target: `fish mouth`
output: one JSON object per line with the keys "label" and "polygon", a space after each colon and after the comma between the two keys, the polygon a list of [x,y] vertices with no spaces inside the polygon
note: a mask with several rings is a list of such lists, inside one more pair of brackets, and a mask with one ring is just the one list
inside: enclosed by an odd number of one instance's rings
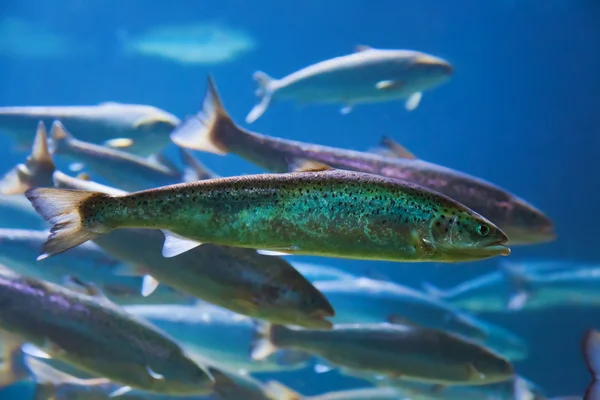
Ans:
{"label": "fish mouth", "polygon": [[510,248],[506,245],[506,241],[498,241],[496,242],[490,243],[483,246],[476,247],[456,248],[449,251],[455,258],[460,258],[466,260],[476,260],[488,258],[496,256],[507,256],[511,254]]}
{"label": "fish mouth", "polygon": [[329,310],[321,309],[323,310],[317,310],[309,315],[309,319],[307,322],[306,327],[324,329],[330,329],[333,327],[333,323],[325,318],[332,317],[336,314],[333,309]]}

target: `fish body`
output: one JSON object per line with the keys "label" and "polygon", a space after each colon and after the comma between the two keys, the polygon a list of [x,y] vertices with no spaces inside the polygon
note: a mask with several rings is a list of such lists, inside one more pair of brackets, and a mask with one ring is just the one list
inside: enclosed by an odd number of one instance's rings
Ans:
{"label": "fish body", "polygon": [[247,115],[246,122],[252,123],[263,114],[271,101],[283,99],[291,99],[305,103],[334,103],[349,107],[363,103],[369,103],[408,98],[418,93],[418,100],[413,100],[417,105],[407,106],[410,110],[417,106],[422,91],[430,89],[444,82],[452,75],[453,69],[447,61],[422,52],[407,50],[374,49],[362,46],[360,50],[352,54],[327,60],[309,66],[278,80],[272,78],[261,72],[255,73],[254,78],[258,81],[259,87],[258,93],[263,100]]}
{"label": "fish body", "polygon": [[335,324],[362,323],[378,323],[387,322],[404,324],[446,331],[459,335],[489,348],[510,360],[520,360],[527,357],[528,353],[526,344],[521,338],[499,326],[475,318],[450,305],[411,288],[391,282],[362,278],[356,278],[352,280],[315,282],[315,286],[323,293],[332,304],[336,311],[336,316],[331,319]]}
{"label": "fish body", "polygon": [[506,233],[511,244],[532,244],[552,240],[555,236],[553,223],[547,216],[527,202],[495,185],[473,176],[415,158],[386,157],[378,154],[355,151],[317,145],[271,137],[247,131],[237,126],[227,114],[219,98],[213,83],[209,79],[209,88],[202,112],[184,121],[171,135],[172,140],[179,146],[221,154],[233,153],[261,167],[274,172],[287,172],[298,162],[309,160],[326,164],[335,168],[350,170],[379,175],[418,185],[443,194],[461,203],[492,221]]}
{"label": "fish body", "polygon": [[53,154],[58,155],[74,162],[84,164],[87,171],[100,176],[110,184],[121,189],[131,191],[147,189],[153,187],[182,182],[182,175],[181,171],[148,159],[123,151],[92,143],[79,140],[68,133],[62,124],[57,121],[52,124],[51,134]]}
{"label": "fish body", "polygon": [[254,337],[255,323],[251,318],[243,316],[210,304],[200,304],[196,306],[181,306],[159,305],[154,306],[136,305],[124,307],[128,312],[145,319],[174,337],[193,359],[211,362],[235,371],[258,372],[263,372],[296,369],[304,365],[309,357],[298,352],[284,351],[276,353],[264,360],[256,361],[251,359],[248,351]]}
{"label": "fish body", "polygon": [[56,254],[119,228],[149,228],[167,230],[163,256],[175,256],[203,243],[208,243],[299,254],[361,259],[400,261],[438,261],[445,262],[470,261],[509,254],[506,235],[486,219],[447,197],[412,184],[368,174],[319,167],[317,171],[307,170],[285,174],[264,174],[214,179],[170,186],[118,196],[111,196],[103,193],[44,188],[30,189],[26,194],[38,212],[55,225],[43,251],[48,255]]}
{"label": "fish body", "polygon": [[394,324],[350,324],[346,325],[335,325],[332,330],[309,330],[290,328],[282,326],[266,326],[261,334],[265,337],[256,342],[252,353],[254,358],[261,358],[277,348],[289,348],[313,353],[340,367],[361,370],[404,379],[448,385],[465,384],[478,385],[507,380],[511,378],[514,372],[510,363],[494,353],[469,341],[441,331]]}
{"label": "fish body", "polygon": [[399,391],[394,388],[388,387],[357,388],[348,390],[334,391],[312,396],[304,396],[276,382],[266,382],[267,391],[271,394],[271,399],[284,400],[404,400]]}
{"label": "fish body", "polygon": [[[180,394],[206,394],[211,382],[204,371],[185,355],[177,343],[148,323],[129,314],[100,295],[86,295],[46,282],[31,278],[27,278],[6,269],[0,278],[0,330],[39,347],[51,356],[92,374],[105,377],[123,385],[159,393]],[[90,294],[95,292],[89,286]]]}
{"label": "fish body", "polygon": [[157,153],[169,143],[168,135],[179,122],[177,117],[154,106],[108,102],[96,105],[80,106],[28,106],[0,107],[0,131],[10,136],[21,147],[29,147],[33,141],[33,135],[36,125],[40,121],[49,126],[56,120],[60,121],[81,140],[98,144],[102,144],[113,139],[127,139],[131,141],[127,151],[144,156]]}

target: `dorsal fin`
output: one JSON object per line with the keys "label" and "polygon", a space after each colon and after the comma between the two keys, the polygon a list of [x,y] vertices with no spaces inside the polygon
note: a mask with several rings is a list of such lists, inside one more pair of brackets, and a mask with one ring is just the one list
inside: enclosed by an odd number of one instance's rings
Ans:
{"label": "dorsal fin", "polygon": [[42,121],[39,121],[37,126],[36,133],[33,145],[31,154],[28,158],[28,162],[47,163],[53,165],[53,161],[49,153],[47,141],[47,133],[45,125]]}
{"label": "dorsal fin", "polygon": [[355,48],[355,52],[361,52],[369,50],[372,50],[373,48],[367,45],[356,45]]}
{"label": "dorsal fin", "polygon": [[70,138],[71,135],[69,134],[64,126],[59,120],[55,120],[52,124],[51,126],[50,133],[51,138],[56,141],[62,140]]}
{"label": "dorsal fin", "polygon": [[307,160],[301,160],[293,164],[293,172],[317,172],[330,170],[334,169],[332,167],[326,164],[315,161]]}
{"label": "dorsal fin", "polygon": [[387,136],[382,136],[381,140],[379,145],[385,149],[389,151],[399,158],[410,159],[417,159],[417,157],[412,153],[393,139]]}

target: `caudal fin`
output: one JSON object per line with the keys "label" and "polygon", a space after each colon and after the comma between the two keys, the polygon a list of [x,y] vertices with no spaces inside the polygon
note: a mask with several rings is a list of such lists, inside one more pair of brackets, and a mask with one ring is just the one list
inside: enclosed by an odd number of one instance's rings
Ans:
{"label": "caudal fin", "polygon": [[592,376],[592,380],[587,389],[584,400],[600,400],[600,384],[599,386],[598,381],[600,370],[600,331],[589,329],[584,335],[582,342],[582,350],[585,362]]}
{"label": "caudal fin", "polygon": [[254,360],[261,360],[265,359],[277,351],[277,347],[272,343],[271,338],[272,333],[273,325],[266,323],[258,323],[255,332],[255,338],[251,348],[251,358]]}
{"label": "caudal fin", "polygon": [[43,247],[42,254],[37,258],[40,260],[65,251],[97,237],[106,232],[99,229],[92,231],[83,226],[80,210],[81,205],[93,197],[107,197],[107,195],[97,192],[47,188],[36,188],[28,190],[24,193],[38,213],[47,221],[53,225],[48,238]]}
{"label": "caudal fin", "polygon": [[6,174],[0,181],[0,194],[22,194],[28,189],[35,187],[49,187],[53,186],[52,176],[56,169],[48,150],[46,129],[44,123],[40,121],[38,124],[32,150],[25,163],[26,164],[19,164]]}
{"label": "caudal fin", "polygon": [[271,101],[273,90],[273,82],[276,81],[265,73],[260,71],[256,71],[253,76],[253,79],[257,82],[259,87],[256,91],[257,96],[261,97],[260,103],[256,104],[247,116],[245,120],[248,124],[252,123],[258,119],[265,112],[269,105]]}
{"label": "caudal fin", "polygon": [[220,155],[224,155],[228,153],[228,147],[219,140],[221,133],[226,129],[230,129],[239,130],[227,113],[222,104],[212,78],[208,76],[207,81],[208,89],[204,100],[202,110],[197,114],[191,117],[184,119],[172,132],[170,136],[172,141],[180,147],[214,153]]}
{"label": "caudal fin", "polygon": [[294,391],[288,387],[276,381],[269,381],[264,384],[265,391],[271,398],[279,400],[301,400],[305,397]]}

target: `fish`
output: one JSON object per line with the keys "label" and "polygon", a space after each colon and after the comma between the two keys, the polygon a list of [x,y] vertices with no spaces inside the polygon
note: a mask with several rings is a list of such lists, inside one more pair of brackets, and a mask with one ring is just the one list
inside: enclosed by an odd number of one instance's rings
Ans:
{"label": "fish", "polygon": [[213,395],[195,395],[183,396],[152,393],[134,389],[126,391],[121,390],[121,386],[104,378],[88,378],[84,379],[73,376],[46,363],[42,360],[26,355],[25,362],[34,383],[33,392],[33,400],[106,400],[112,397],[122,400],[217,400]]}
{"label": "fish", "polygon": [[[142,281],[140,294],[145,297],[154,294],[143,303],[162,298],[166,289],[187,294],[229,309],[235,312],[277,323],[313,327],[330,327],[331,323],[326,318],[336,313],[324,296],[287,262],[281,258],[259,254],[255,250],[211,245],[205,245],[172,258],[161,257],[164,235],[159,231],[144,229],[121,229],[95,239],[95,243],[108,253],[132,267],[118,273],[138,275],[131,277],[114,277],[120,282]],[[57,170],[52,162],[43,164],[47,167],[42,174],[42,168],[33,168],[45,177],[53,170],[50,181],[33,178],[47,187],[55,186],[73,189],[93,190],[116,195],[123,195],[127,192],[100,184],[71,177]],[[36,141],[40,147],[34,148],[32,153],[49,157],[44,131],[39,131]],[[200,164],[193,168],[199,177],[203,172]],[[30,187],[25,179],[19,186]]]}
{"label": "fish", "polygon": [[474,342],[488,347],[511,361],[525,358],[527,354],[527,347],[523,340],[510,333],[504,334],[504,329],[473,317],[443,302],[430,297],[423,293],[409,287],[392,282],[384,281],[362,277],[337,281],[314,282],[315,286],[325,295],[336,311],[336,315],[331,320],[336,324],[367,323],[379,323],[386,322],[403,324],[447,331],[464,337]]}
{"label": "fish", "polygon": [[387,388],[390,387],[394,389],[404,398],[408,398],[412,400],[546,400],[548,399],[542,390],[536,385],[520,376],[514,378],[503,382],[494,383],[485,385],[463,386],[458,385],[452,386],[433,385],[425,383],[400,379],[386,379],[382,377],[370,378],[364,377],[379,386]]}
{"label": "fish", "polygon": [[157,153],[170,143],[169,134],[180,121],[176,116],[168,112],[149,105],[129,104],[113,102],[106,102],[95,105],[61,106],[14,106],[0,107],[0,132],[4,133],[13,140],[17,148],[26,149],[32,145],[36,125],[41,121],[48,127],[57,119],[80,139],[91,143],[102,144],[112,147],[120,148],[141,156],[147,156]]}
{"label": "fish", "polygon": [[181,182],[183,178],[182,172],[160,163],[123,151],[79,140],[72,136],[59,121],[54,121],[50,132],[51,140],[50,152],[54,155],[58,155],[71,161],[85,165],[85,169],[101,177],[111,185],[129,191],[141,190]]}
{"label": "fish", "polygon": [[232,61],[239,57],[252,51],[257,47],[257,42],[249,33],[241,29],[235,29],[224,24],[202,22],[200,23],[156,26],[138,35],[130,35],[126,32],[121,32],[122,44],[122,49],[125,54],[153,57],[187,65],[216,65]]}
{"label": "fish", "polygon": [[[547,307],[551,307],[559,302],[576,303],[583,300],[575,292],[579,290],[585,291],[585,296],[591,296],[586,301],[591,305],[596,304],[595,299],[598,295],[594,292],[593,281],[597,267],[593,265],[583,265],[562,260],[546,261],[518,261],[500,262],[498,270],[463,282],[452,288],[442,289],[428,282],[423,283],[423,288],[429,295],[444,301],[464,310],[476,313],[503,313],[520,310],[533,310]],[[532,296],[532,282],[536,280],[554,287],[554,295],[548,291]],[[561,292],[557,287],[562,279],[567,285]],[[584,280],[588,278],[592,279],[588,286]],[[572,284],[581,285],[573,291]]]}
{"label": "fish", "polygon": [[592,377],[591,383],[587,387],[583,400],[596,400],[600,399],[600,385],[598,385],[599,373],[600,369],[598,359],[599,361],[600,349],[600,331],[593,329],[588,329],[582,338],[581,345],[583,356],[587,367]]}
{"label": "fish", "polygon": [[0,391],[3,389],[28,378],[29,374],[25,364],[25,355],[22,351],[21,348],[24,343],[16,338],[5,335],[0,337]]}
{"label": "fish", "polygon": [[275,79],[260,71],[255,72],[253,76],[259,87],[256,93],[261,99],[260,103],[254,107],[246,117],[246,122],[251,123],[257,120],[266,110],[272,101],[290,99],[304,103],[331,103],[343,105],[342,113],[347,115],[357,104],[407,99],[405,105],[408,110],[414,110],[419,104],[423,91],[431,89],[448,80],[453,75],[453,67],[448,61],[419,51],[391,49],[377,49],[367,46],[358,46],[357,51],[352,54],[329,59],[306,67],[280,79]]}
{"label": "fish", "polygon": [[261,359],[279,348],[289,348],[314,353],[331,363],[345,369],[356,369],[392,377],[446,385],[455,385],[459,384],[480,385],[507,380],[513,377],[514,371],[510,362],[483,347],[454,335],[441,331],[407,325],[385,324],[335,324],[332,330],[310,330],[283,326],[263,325],[258,332],[259,337],[253,346],[251,355],[255,359]]}
{"label": "fish", "polygon": [[77,367],[86,372],[107,378],[127,388],[134,388],[166,394],[209,394],[212,383],[209,375],[186,355],[178,344],[165,334],[147,322],[131,315],[110,301],[92,284],[86,284],[87,294],[71,290],[51,283],[20,275],[7,268],[3,268],[0,277],[0,331],[9,336],[14,336],[36,347],[49,356]]}
{"label": "fish", "polygon": [[277,400],[268,391],[261,382],[248,375],[242,375],[216,368],[209,368],[208,371],[214,379],[213,389],[218,396],[222,400]]}
{"label": "fish", "polygon": [[293,267],[311,282],[324,281],[333,281],[358,278],[357,276],[334,267],[333,266],[292,261]]}
{"label": "fish", "polygon": [[272,394],[272,399],[283,400],[399,400],[403,399],[400,392],[394,388],[386,388],[382,387],[374,388],[361,388],[330,392],[313,396],[304,396],[284,386],[277,382],[271,381],[266,384],[268,392]]}
{"label": "fish", "polygon": [[28,189],[25,194],[42,217],[53,225],[41,258],[57,254],[119,228],[142,228],[161,229],[165,234],[164,257],[172,257],[205,243],[295,254],[361,259],[420,262],[431,261],[447,262],[470,261],[510,254],[505,234],[485,218],[447,197],[415,185],[374,175],[334,169],[318,164],[308,164],[289,174],[263,174],[213,179],[169,186],[117,196],[91,191],[78,191],[50,188]]}
{"label": "fish", "polygon": [[201,303],[196,305],[132,305],[123,307],[126,311],[148,321],[169,334],[182,346],[192,359],[219,366],[240,373],[270,372],[296,370],[307,365],[310,355],[300,351],[281,350],[262,360],[252,360],[248,351],[255,335],[256,321],[251,318],[208,303]]}
{"label": "fish", "polygon": [[509,238],[509,245],[532,244],[547,242],[556,239],[553,221],[541,211],[522,199],[491,183],[464,173],[419,159],[409,158],[390,157],[374,153],[349,150],[294,141],[272,137],[248,131],[236,125],[227,113],[220,99],[213,81],[209,76],[207,93],[203,105],[203,109],[196,115],[186,118],[171,134],[172,141],[181,147],[223,155],[233,153],[266,170],[282,173],[294,168],[297,164],[307,160],[326,164],[336,168],[381,175],[390,178],[412,183],[446,195],[487,218],[505,232]]}

